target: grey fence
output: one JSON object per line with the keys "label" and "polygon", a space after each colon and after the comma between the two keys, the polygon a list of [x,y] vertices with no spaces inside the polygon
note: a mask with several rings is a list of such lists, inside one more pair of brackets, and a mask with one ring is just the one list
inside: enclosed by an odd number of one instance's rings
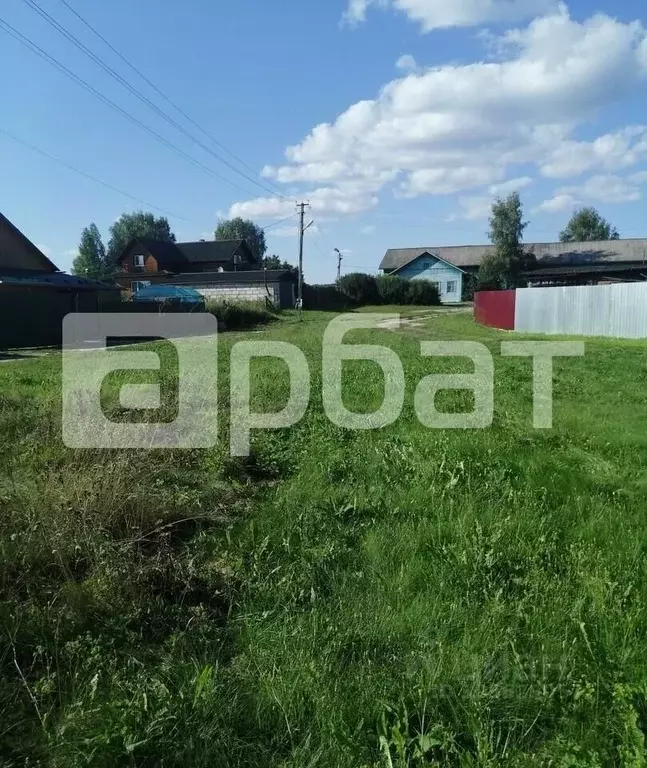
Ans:
{"label": "grey fence", "polygon": [[647,282],[636,282],[589,286],[552,287],[520,289],[516,290],[515,331],[555,334],[601,336],[621,338],[647,338]]}

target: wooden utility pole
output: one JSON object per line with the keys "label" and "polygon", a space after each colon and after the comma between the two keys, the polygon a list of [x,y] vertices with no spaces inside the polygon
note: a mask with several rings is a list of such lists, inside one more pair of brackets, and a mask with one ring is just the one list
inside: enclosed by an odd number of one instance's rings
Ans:
{"label": "wooden utility pole", "polygon": [[297,204],[297,208],[299,211],[300,222],[299,231],[299,250],[298,273],[298,306],[302,318],[303,300],[303,253],[305,228],[304,224],[305,220],[305,209],[310,206],[308,203],[302,202]]}

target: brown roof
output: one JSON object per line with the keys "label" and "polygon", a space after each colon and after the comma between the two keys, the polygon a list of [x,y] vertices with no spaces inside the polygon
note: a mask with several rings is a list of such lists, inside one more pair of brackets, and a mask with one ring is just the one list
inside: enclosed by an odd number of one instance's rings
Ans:
{"label": "brown roof", "polygon": [[48,272],[58,272],[59,270],[57,266],[35,245],[8,219],[0,212],[0,228],[4,228],[10,231],[15,237],[20,239],[26,247],[34,254],[41,259]]}
{"label": "brown roof", "polygon": [[134,243],[138,243],[142,246],[154,257],[161,268],[173,268],[184,264],[199,263],[228,263],[240,249],[247,251],[249,259],[253,263],[255,259],[245,240],[231,240],[172,243],[148,238],[138,237],[130,241],[118,259],[118,264],[129,253]]}

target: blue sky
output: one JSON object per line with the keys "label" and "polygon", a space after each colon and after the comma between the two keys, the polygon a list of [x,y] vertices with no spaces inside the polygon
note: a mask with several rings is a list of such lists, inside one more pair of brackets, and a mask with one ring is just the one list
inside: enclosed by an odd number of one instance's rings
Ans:
{"label": "blue sky", "polygon": [[[0,29],[0,70],[3,74],[0,108],[0,209],[62,268],[69,270],[82,227],[94,220],[107,238],[108,227],[122,212],[146,207],[78,175],[9,138],[2,130],[166,212],[180,241],[210,237],[220,217],[239,213],[267,226],[270,251],[296,262],[296,219],[276,224],[293,213],[295,199],[310,199],[315,224],[306,240],[305,278],[315,283],[332,280],[336,269],[333,247],[345,251],[345,268],[375,270],[387,247],[486,242],[488,208],[494,195],[520,190],[530,224],[526,240],[554,240],[575,206],[592,203],[628,237],[646,236],[644,196],[647,179],[647,23],[644,3],[573,0],[568,6],[551,0],[331,0],[324,2],[245,0],[229,3],[204,0],[67,1],[178,105],[256,173],[225,157],[261,186],[235,173],[171,126],[89,60],[22,0],[5,0],[0,17],[114,102],[185,152],[232,182],[233,187],[200,170],[96,99]],[[219,154],[223,154],[144,83],[72,14],[61,0],[33,0],[111,66]]]}

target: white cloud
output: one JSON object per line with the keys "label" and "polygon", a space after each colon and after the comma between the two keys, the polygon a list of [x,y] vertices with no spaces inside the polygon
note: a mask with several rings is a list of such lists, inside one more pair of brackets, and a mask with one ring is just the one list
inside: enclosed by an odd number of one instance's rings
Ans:
{"label": "white cloud", "polygon": [[342,18],[342,22],[353,26],[366,20],[367,11],[368,7],[372,0],[349,0],[349,6]]}
{"label": "white cloud", "polygon": [[280,219],[288,217],[295,210],[294,205],[294,201],[273,197],[271,198],[258,198],[247,201],[234,203],[229,210],[224,218],[232,218],[239,217],[246,218],[263,217]]}
{"label": "white cloud", "polygon": [[365,225],[361,230],[361,234],[368,235],[373,234],[376,230],[376,229],[375,225]]}
{"label": "white cloud", "polygon": [[267,234],[268,236],[272,236],[284,238],[295,237],[299,235],[299,230],[297,226],[288,226],[286,227],[279,227],[268,231]]}
{"label": "white cloud", "polygon": [[573,186],[566,186],[556,190],[553,197],[542,202],[536,210],[540,212],[555,213],[565,211],[587,203],[621,203],[634,202],[642,198],[639,184],[647,182],[647,172],[642,172],[626,178],[611,174],[592,176],[581,184]]}
{"label": "white cloud", "polygon": [[[345,216],[360,213],[371,209],[377,205],[379,201],[372,189],[372,185],[368,185],[361,180],[346,180],[339,182],[336,186],[320,187],[310,192],[305,196],[310,205],[310,212],[320,216]],[[228,217],[235,217],[252,218],[259,217],[282,218],[290,215],[294,210],[294,201],[275,198],[258,198],[249,201],[234,203],[229,210]]]}
{"label": "white cloud", "polygon": [[505,197],[515,192],[518,192],[533,184],[533,179],[527,175],[522,177],[514,178],[501,183],[492,185],[489,190],[492,197]]}
{"label": "white cloud", "polygon": [[647,156],[647,126],[629,126],[614,133],[605,134],[590,142],[576,141],[565,141],[549,153],[540,170],[544,176],[554,178],[566,178],[579,175],[585,172],[598,169],[603,170],[616,170],[634,165]]}
{"label": "white cloud", "polygon": [[485,219],[491,214],[492,204],[492,198],[487,196],[467,196],[463,197],[459,197],[458,202],[461,211],[449,217],[448,221],[454,221],[458,219],[472,220]]}
{"label": "white cloud", "polygon": [[564,211],[571,210],[578,206],[580,202],[570,194],[557,194],[553,197],[542,202],[536,209],[537,212],[556,213],[560,213]]}
{"label": "white cloud", "polygon": [[412,171],[401,187],[401,194],[406,197],[416,197],[424,194],[437,195],[445,195],[454,193],[468,188],[481,186],[500,179],[504,172],[502,168],[497,168],[493,165],[485,166],[469,166],[454,168],[440,168]]}
{"label": "white cloud", "polygon": [[627,179],[614,175],[597,175],[588,179],[580,185],[564,188],[558,191],[558,194],[578,196],[588,201],[608,203],[615,203],[632,202],[640,199],[641,195],[639,187]]}
{"label": "white cloud", "polygon": [[484,219],[489,217],[491,213],[493,200],[499,197],[505,197],[510,194],[521,190],[531,185],[533,181],[531,177],[526,176],[511,179],[501,183],[491,185],[488,190],[489,195],[466,196],[459,197],[458,202],[461,211],[449,217],[450,222],[458,219],[473,220]]}
{"label": "white cloud", "polygon": [[[299,228],[296,226],[289,226],[273,228],[267,231],[268,236],[274,236],[284,238],[291,238],[299,236]],[[311,234],[319,233],[320,231],[316,224],[314,224],[306,230],[305,235],[307,236]]]}
{"label": "white cloud", "polygon": [[397,60],[396,64],[396,68],[405,71],[414,71],[418,69],[418,65],[414,57],[410,53],[402,56]]}
{"label": "white cloud", "polygon": [[554,11],[558,5],[557,0],[349,0],[348,8],[343,17],[344,22],[354,26],[366,20],[368,8],[372,5],[384,8],[391,7],[407,15],[410,20],[419,24],[425,33],[435,29],[462,26],[471,26],[486,23],[513,23]]}
{"label": "white cloud", "polygon": [[[311,199],[314,211],[327,216],[353,215],[377,206],[379,192],[393,184],[399,195],[456,194],[483,186],[494,196],[516,188],[503,180],[519,166],[535,166],[547,175],[560,174],[568,161],[573,171],[598,170],[610,173],[642,156],[647,131],[645,127],[625,128],[588,143],[574,140],[575,130],[599,112],[638,88],[647,78],[647,45],[645,31],[639,22],[624,24],[600,13],[582,22],[573,21],[563,5],[554,15],[534,20],[525,28],[507,31],[500,39],[503,60],[442,66],[406,74],[386,84],[375,98],[358,101],[331,122],[316,125],[301,142],[286,149],[286,163],[264,169],[267,176],[289,185],[308,185],[300,194]],[[229,214],[280,218],[293,212],[293,204],[264,198],[235,204]],[[521,176],[523,188],[531,177]],[[443,8],[457,5],[443,1]],[[487,7],[500,4],[494,0]]]}

